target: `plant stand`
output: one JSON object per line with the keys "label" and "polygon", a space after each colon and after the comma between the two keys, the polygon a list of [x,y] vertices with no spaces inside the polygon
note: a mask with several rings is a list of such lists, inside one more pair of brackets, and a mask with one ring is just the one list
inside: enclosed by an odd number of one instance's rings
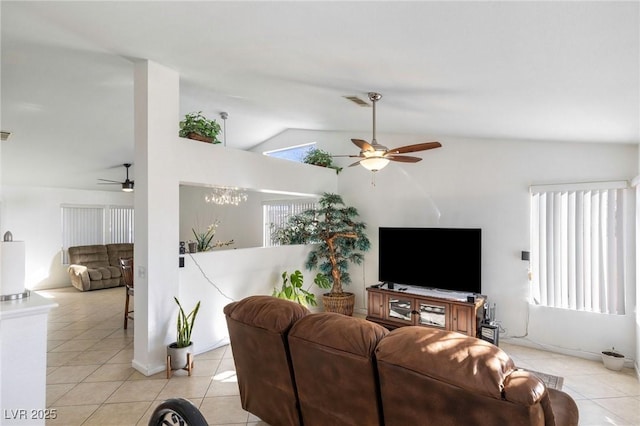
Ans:
{"label": "plant stand", "polygon": [[[191,373],[194,366],[193,356],[191,353],[187,353],[187,362],[186,366],[181,369],[184,370],[188,371],[188,376],[191,376]],[[171,367],[171,355],[167,355],[166,368],[167,379],[170,379],[172,375],[174,370]]]}

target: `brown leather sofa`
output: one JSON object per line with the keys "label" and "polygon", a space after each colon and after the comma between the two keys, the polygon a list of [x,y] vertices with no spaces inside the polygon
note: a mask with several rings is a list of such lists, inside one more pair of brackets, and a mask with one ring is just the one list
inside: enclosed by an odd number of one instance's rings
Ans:
{"label": "brown leather sofa", "polygon": [[72,285],[79,290],[86,291],[115,287],[124,285],[119,262],[119,258],[129,258],[133,257],[134,246],[130,243],[120,243],[118,244],[96,245],[90,245],[69,247],[68,251],[69,255],[69,263],[68,272]]}
{"label": "brown leather sofa", "polygon": [[572,398],[564,392],[546,388],[543,382],[531,373],[517,370],[511,358],[498,347],[484,341],[457,333],[417,326],[400,328],[390,332],[382,327],[363,319],[331,313],[310,313],[295,303],[266,296],[254,296],[226,305],[224,310],[229,330],[243,408],[272,426],[305,425],[404,425],[408,424],[461,425],[486,425],[573,426],[578,424],[578,409]]}

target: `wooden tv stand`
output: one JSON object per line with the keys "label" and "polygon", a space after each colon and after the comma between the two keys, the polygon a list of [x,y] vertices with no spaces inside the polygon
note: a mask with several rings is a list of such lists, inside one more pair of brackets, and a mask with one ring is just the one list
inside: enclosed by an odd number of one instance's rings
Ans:
{"label": "wooden tv stand", "polygon": [[[450,331],[454,331],[474,337],[478,337],[479,325],[484,316],[484,306],[486,297],[467,293],[394,284],[393,289],[388,289],[386,284],[378,284],[367,288],[368,298],[368,314],[366,319],[384,326],[390,329],[410,325],[426,326]],[[467,296],[475,296],[475,301],[468,301]]]}

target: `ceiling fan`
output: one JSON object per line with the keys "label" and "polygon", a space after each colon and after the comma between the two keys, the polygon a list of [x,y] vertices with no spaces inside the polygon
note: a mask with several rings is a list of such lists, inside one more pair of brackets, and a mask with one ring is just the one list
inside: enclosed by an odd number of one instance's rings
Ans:
{"label": "ceiling fan", "polygon": [[402,154],[427,150],[437,148],[443,146],[438,142],[429,142],[411,145],[403,146],[391,149],[378,143],[376,139],[376,102],[380,100],[382,96],[380,93],[373,92],[369,92],[368,95],[373,107],[373,135],[371,144],[361,139],[351,139],[351,141],[361,149],[359,155],[339,155],[335,157],[349,157],[360,158],[359,160],[349,165],[349,167],[355,166],[359,164],[371,171],[375,172],[383,168],[391,161],[411,163],[420,162],[422,158],[411,156],[399,155]]}
{"label": "ceiling fan", "polygon": [[129,179],[129,167],[133,164],[127,163],[122,164],[126,169],[126,178],[123,182],[104,179],[98,179],[100,182],[97,184],[121,184],[122,188],[122,191],[127,192],[133,192],[134,188],[134,181]]}

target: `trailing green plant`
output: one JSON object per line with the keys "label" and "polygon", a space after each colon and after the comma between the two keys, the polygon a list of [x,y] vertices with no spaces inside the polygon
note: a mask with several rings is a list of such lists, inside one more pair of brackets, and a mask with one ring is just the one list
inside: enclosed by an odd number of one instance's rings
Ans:
{"label": "trailing green plant", "polygon": [[189,137],[190,134],[194,134],[202,136],[202,137],[211,139],[211,143],[216,144],[222,143],[218,140],[218,136],[221,131],[221,125],[214,120],[207,119],[202,113],[202,111],[186,114],[184,119],[179,122],[180,127],[179,134],[180,137]]}
{"label": "trailing green plant", "polygon": [[[296,271],[288,275],[286,271],[282,273],[282,284],[280,289],[274,288],[272,296],[296,302],[306,307],[311,306],[317,306],[316,295],[309,291],[310,287],[306,289],[303,288],[304,277],[300,270],[296,270]],[[326,289],[331,287],[331,284],[325,275],[318,273],[314,279],[314,282],[318,287]]]}
{"label": "trailing green plant", "polygon": [[318,244],[308,255],[305,266],[310,270],[317,268],[332,284],[330,294],[335,295],[344,294],[342,283],[347,284],[351,282],[348,270],[349,263],[361,264],[364,257],[362,253],[370,249],[370,242],[366,234],[366,224],[356,220],[358,212],[355,207],[346,207],[340,195],[325,192],[318,203],[318,207],[307,210],[301,213],[290,217],[285,225],[274,230],[274,240],[279,244]]}
{"label": "trailing green plant", "polygon": [[200,307],[200,301],[198,301],[194,309],[187,315],[183,309],[178,299],[174,295],[174,299],[179,307],[179,311],[177,321],[177,334],[176,347],[181,348],[188,347],[191,343],[191,335],[196,317]]}
{"label": "trailing green plant", "polygon": [[333,159],[332,155],[328,152],[317,148],[312,148],[314,149],[309,150],[303,159],[304,163],[335,169],[337,174],[343,169],[333,164]]}

